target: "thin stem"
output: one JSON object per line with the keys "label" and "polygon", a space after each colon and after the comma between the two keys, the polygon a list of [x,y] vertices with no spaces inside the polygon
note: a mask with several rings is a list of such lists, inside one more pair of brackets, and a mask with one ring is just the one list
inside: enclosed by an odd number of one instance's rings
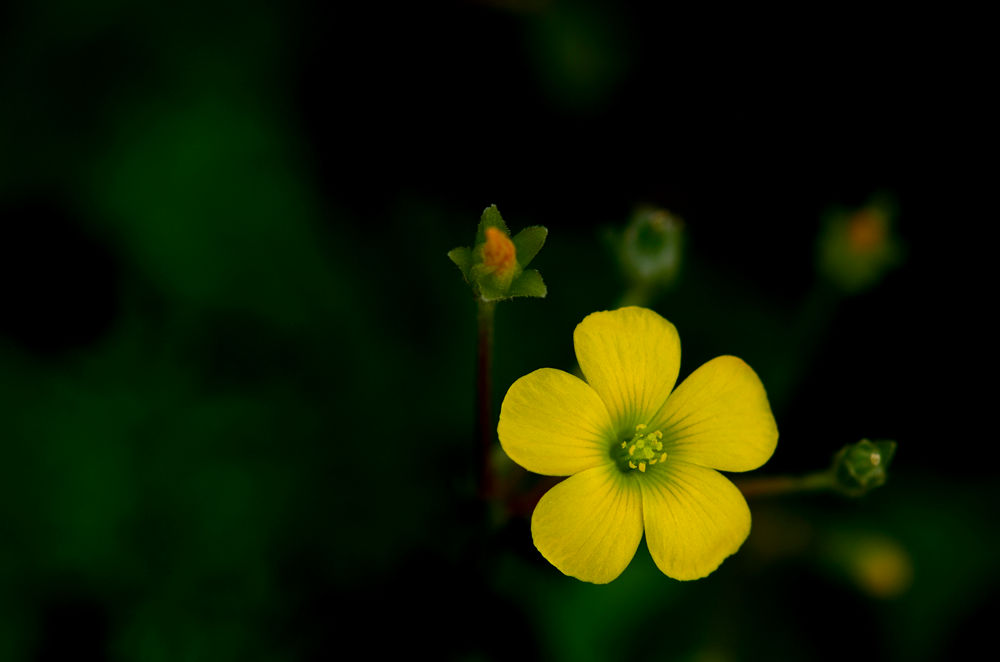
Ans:
{"label": "thin stem", "polygon": [[488,498],[492,496],[494,491],[494,484],[491,457],[493,445],[492,384],[492,362],[494,338],[494,320],[496,303],[478,299],[478,331],[476,388],[477,396],[477,429],[479,438],[480,466],[479,487],[481,496]]}
{"label": "thin stem", "polygon": [[618,307],[633,306],[648,306],[653,298],[653,288],[645,281],[633,281],[628,287],[619,300]]}
{"label": "thin stem", "polygon": [[733,481],[746,497],[769,496],[809,491],[833,490],[836,486],[835,476],[832,471],[827,470],[799,476],[777,476],[734,479]]}

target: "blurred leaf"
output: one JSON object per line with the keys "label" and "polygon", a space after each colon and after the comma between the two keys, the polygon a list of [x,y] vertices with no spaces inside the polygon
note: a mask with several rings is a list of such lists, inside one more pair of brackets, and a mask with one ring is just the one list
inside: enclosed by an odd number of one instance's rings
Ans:
{"label": "blurred leaf", "polygon": [[99,216],[138,272],[148,274],[165,292],[184,299],[221,308],[241,308],[279,321],[304,323],[316,306],[328,305],[336,286],[314,224],[317,214],[311,192],[304,185],[286,148],[285,127],[260,109],[205,91],[202,96],[174,107],[161,105],[128,107],[116,140],[108,142],[106,155],[92,171]]}

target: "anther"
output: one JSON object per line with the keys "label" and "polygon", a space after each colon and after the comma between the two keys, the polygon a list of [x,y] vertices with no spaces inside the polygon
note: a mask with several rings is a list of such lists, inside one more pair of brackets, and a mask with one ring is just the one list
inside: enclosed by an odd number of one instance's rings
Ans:
{"label": "anther", "polygon": [[635,428],[635,432],[631,439],[622,441],[620,445],[620,451],[614,454],[620,468],[624,471],[637,469],[644,474],[649,467],[665,461],[667,456],[662,441],[663,435],[662,431],[647,431],[647,424],[637,424]]}

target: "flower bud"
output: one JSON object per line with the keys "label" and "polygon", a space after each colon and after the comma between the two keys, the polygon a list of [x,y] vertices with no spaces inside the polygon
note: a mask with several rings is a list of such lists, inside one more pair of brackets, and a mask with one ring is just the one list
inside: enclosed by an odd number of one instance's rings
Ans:
{"label": "flower bud", "polygon": [[482,247],[483,266],[490,271],[499,275],[512,274],[517,264],[516,257],[516,247],[509,237],[495,227],[489,227],[485,229],[486,241]]}
{"label": "flower bud", "polygon": [[828,566],[871,597],[889,599],[899,596],[911,586],[914,572],[912,559],[907,549],[898,541],[884,533],[854,530],[835,530],[822,538],[822,558]]}
{"label": "flower bud", "polygon": [[681,265],[683,242],[683,222],[663,209],[641,208],[634,215],[617,243],[619,258],[625,276],[633,289],[638,289],[651,296],[668,287],[676,280]]}
{"label": "flower bud", "polygon": [[878,199],[854,211],[837,210],[828,214],[819,239],[818,252],[818,268],[822,275],[846,294],[856,293],[875,285],[888,271],[899,263],[902,255],[902,247],[892,228],[895,212],[890,200]]}
{"label": "flower bud", "polygon": [[494,301],[517,297],[546,297],[547,289],[538,271],[525,268],[541,249],[548,232],[543,226],[533,226],[524,229],[511,239],[507,226],[494,204],[483,212],[473,247],[458,247],[449,252],[448,256],[459,268],[476,297],[484,301]]}
{"label": "flower bud", "polygon": [[859,442],[847,445],[838,452],[834,459],[834,471],[837,489],[850,496],[860,496],[884,484],[887,477],[887,467],[895,452],[896,441],[883,441],[873,442],[865,438]]}

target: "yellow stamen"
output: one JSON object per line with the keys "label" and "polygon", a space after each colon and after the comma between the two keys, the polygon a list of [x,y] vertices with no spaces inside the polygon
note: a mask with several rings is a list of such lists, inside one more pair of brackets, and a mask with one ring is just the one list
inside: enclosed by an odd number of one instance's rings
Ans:
{"label": "yellow stamen", "polygon": [[635,426],[635,433],[631,438],[620,443],[621,449],[612,454],[618,463],[618,468],[626,472],[632,469],[638,469],[641,473],[646,473],[646,469],[667,460],[667,454],[663,449],[663,432],[659,430],[649,430],[649,424],[641,423]]}
{"label": "yellow stamen", "polygon": [[617,451],[614,455],[621,470],[626,472],[631,469],[637,469],[644,474],[649,466],[653,466],[666,460],[667,454],[664,450],[664,444],[660,441],[663,437],[662,431],[648,431],[648,424],[639,424],[635,426],[636,432],[630,440],[622,441],[620,445],[621,451]]}

